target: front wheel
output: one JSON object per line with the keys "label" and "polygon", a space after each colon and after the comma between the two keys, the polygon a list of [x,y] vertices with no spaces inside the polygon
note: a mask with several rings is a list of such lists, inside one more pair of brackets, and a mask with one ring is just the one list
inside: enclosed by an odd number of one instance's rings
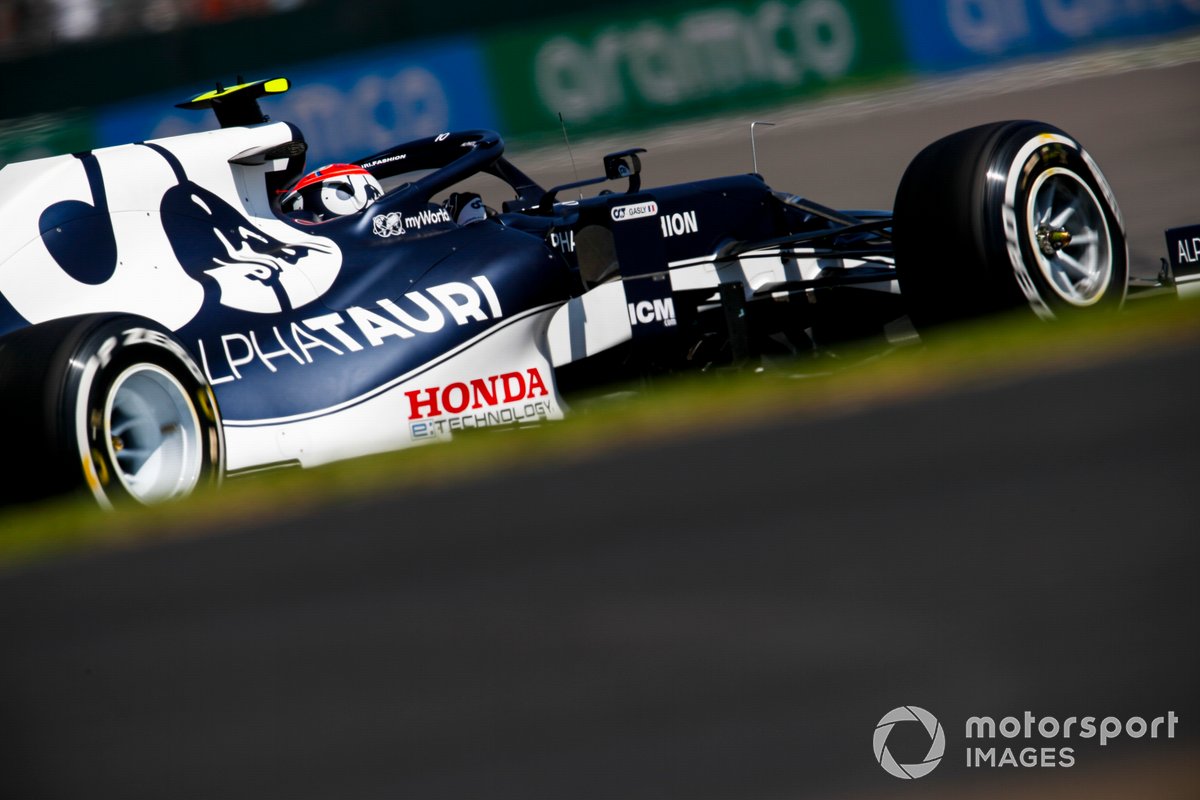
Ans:
{"label": "front wheel", "polygon": [[94,315],[49,321],[11,334],[0,340],[0,406],[14,428],[14,452],[25,453],[20,468],[4,483],[2,495],[8,501],[22,501],[86,487],[101,506],[109,507],[127,500],[148,505],[187,495],[200,486],[219,482],[223,468],[223,435],[212,389],[192,358],[170,332],[150,320],[129,316]]}
{"label": "front wheel", "polygon": [[921,331],[949,322],[1025,306],[1043,320],[1122,305],[1129,267],[1123,221],[1110,186],[1093,159],[1074,139],[1060,129],[1040,122],[1014,121],[989,124],[952,134],[925,148],[908,167],[898,189],[894,212],[894,234],[897,276],[914,325]]}

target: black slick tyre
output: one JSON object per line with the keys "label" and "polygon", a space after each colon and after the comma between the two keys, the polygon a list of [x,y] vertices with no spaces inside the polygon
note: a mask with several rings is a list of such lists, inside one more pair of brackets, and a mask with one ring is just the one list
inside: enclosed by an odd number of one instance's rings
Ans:
{"label": "black slick tyre", "polygon": [[1092,157],[1066,132],[1038,121],[1011,121],[988,124],[955,133],[929,145],[909,165],[899,185],[894,208],[894,237],[897,275],[912,321],[920,332],[946,323],[1024,307],[1044,320],[1121,306],[1129,273],[1124,224],[1110,186]]}
{"label": "black slick tyre", "polygon": [[9,443],[22,458],[0,488],[0,499],[7,503],[21,502],[76,490],[88,491],[104,508],[127,502],[150,504],[173,499],[220,480],[224,465],[224,446],[219,414],[211,387],[187,351],[165,327],[146,319],[128,315],[92,315],[52,320],[0,337],[0,409],[15,431]]}

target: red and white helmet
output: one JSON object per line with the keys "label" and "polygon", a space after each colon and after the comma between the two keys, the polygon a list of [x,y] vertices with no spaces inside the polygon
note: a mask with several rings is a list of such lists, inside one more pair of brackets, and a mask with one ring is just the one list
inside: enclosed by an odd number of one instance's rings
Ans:
{"label": "red and white helmet", "polygon": [[320,220],[356,213],[366,208],[383,195],[382,185],[367,170],[356,165],[343,163],[326,165],[305,176],[287,191],[280,202],[284,211],[291,212],[303,211],[313,214]]}

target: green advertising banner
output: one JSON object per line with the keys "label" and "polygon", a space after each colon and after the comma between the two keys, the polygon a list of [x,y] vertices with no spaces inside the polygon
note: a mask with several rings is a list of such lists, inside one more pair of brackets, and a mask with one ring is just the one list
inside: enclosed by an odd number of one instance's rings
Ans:
{"label": "green advertising banner", "polygon": [[91,149],[94,145],[94,126],[91,114],[83,110],[60,113],[35,115],[18,120],[0,122],[0,166],[13,162]]}
{"label": "green advertising banner", "polygon": [[572,131],[585,132],[607,128],[652,125],[671,119],[789,100],[849,82],[902,72],[906,61],[892,4],[876,0],[739,0],[713,4],[655,4],[640,11],[624,8],[619,16],[597,13],[495,32],[484,44],[494,94],[509,135],[557,132],[559,112]]}

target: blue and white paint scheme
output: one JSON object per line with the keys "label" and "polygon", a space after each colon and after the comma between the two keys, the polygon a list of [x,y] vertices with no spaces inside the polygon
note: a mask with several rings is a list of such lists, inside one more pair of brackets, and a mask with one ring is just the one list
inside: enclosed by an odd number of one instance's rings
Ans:
{"label": "blue and white paint scheme", "polygon": [[[0,171],[0,209],[7,221],[0,257],[0,330],[6,331],[60,317],[100,312],[126,312],[155,320],[176,333],[202,366],[215,391],[225,425],[228,468],[233,471],[286,461],[308,465],[412,444],[405,390],[534,369],[546,378],[543,417],[562,416],[543,335],[551,313],[567,296],[546,287],[562,286],[565,267],[538,238],[494,223],[460,229],[441,209],[424,202],[395,206],[424,229],[387,240],[366,232],[350,218],[316,225],[290,220],[273,210],[267,179],[289,168],[289,158],[254,157],[297,141],[297,130],[285,123],[267,123],[197,133],[17,164]],[[504,406],[503,393],[489,405]]]}
{"label": "blue and white paint scheme", "polygon": [[[424,443],[477,427],[532,424],[561,417],[569,390],[668,372],[746,365],[759,356],[805,354],[852,336],[876,335],[911,312],[912,297],[923,296],[949,316],[965,299],[912,279],[933,256],[909,260],[909,289],[902,298],[891,211],[831,209],[802,196],[773,190],[757,172],[643,189],[639,147],[604,156],[604,175],[545,190],[505,158],[502,138],[489,130],[441,131],[373,153],[344,165],[373,182],[369,206],[331,219],[279,202],[303,175],[309,145],[295,124],[266,120],[256,99],[289,90],[281,78],[209,91],[179,106],[216,112],[218,128],[8,165],[0,178],[0,377],[26,373],[14,341],[54,351],[73,393],[51,435],[66,440],[66,471],[79,470],[103,503],[106,467],[128,486],[153,485],[134,499],[149,501],[190,492],[200,473],[241,472],[286,465],[307,466]],[[978,232],[1015,271],[1030,254],[1082,286],[1089,274],[1073,253],[1109,267],[1084,304],[1119,307],[1126,286],[1124,230],[1110,189],[1086,152],[1042,123],[996,123],[1016,155],[984,154],[1012,177],[1035,161],[1046,166],[1021,201],[1022,216],[980,213]],[[166,470],[122,433],[142,406],[156,412],[139,428],[169,462],[162,439],[183,440]],[[910,230],[942,225],[927,199],[909,204]],[[464,187],[478,175],[506,196],[484,198]],[[561,201],[558,194],[607,183],[593,196]],[[1187,248],[1175,270],[1186,282],[1195,253]],[[960,168],[974,170],[980,154],[962,151]],[[26,406],[60,402],[36,377],[44,398]],[[123,346],[134,372],[108,356]],[[1066,223],[1076,212],[1093,226],[1076,230]],[[1044,303],[1067,308],[1062,287]],[[1015,286],[996,303],[1021,302]],[[60,331],[72,344],[54,347]]]}

